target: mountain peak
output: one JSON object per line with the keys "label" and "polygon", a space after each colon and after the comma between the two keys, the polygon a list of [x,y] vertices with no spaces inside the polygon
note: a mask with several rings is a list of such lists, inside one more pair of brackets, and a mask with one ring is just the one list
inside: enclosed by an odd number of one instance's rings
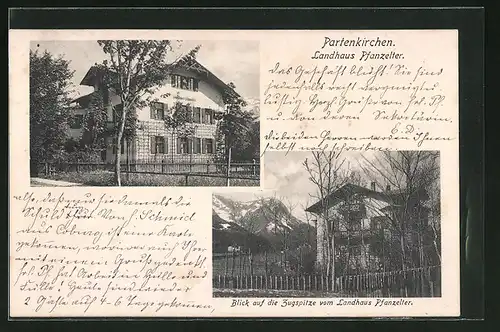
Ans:
{"label": "mountain peak", "polygon": [[274,197],[264,197],[249,201],[244,202],[238,201],[219,195],[213,194],[213,212],[223,219],[237,224],[253,233],[284,231],[286,229],[291,230],[302,222],[294,217],[282,201]]}
{"label": "mountain peak", "polygon": [[214,250],[221,252],[225,252],[228,246],[238,245],[256,252],[270,246],[281,249],[285,242],[287,247],[293,247],[314,240],[315,233],[314,227],[301,221],[292,215],[283,202],[275,197],[263,197],[250,201],[241,202],[219,195],[213,194],[213,227],[212,225]]}

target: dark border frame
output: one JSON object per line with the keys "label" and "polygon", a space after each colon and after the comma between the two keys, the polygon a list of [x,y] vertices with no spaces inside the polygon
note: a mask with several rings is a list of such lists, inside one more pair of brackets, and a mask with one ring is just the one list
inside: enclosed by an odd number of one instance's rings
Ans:
{"label": "dark border frame", "polygon": [[[484,115],[484,7],[462,8],[302,8],[178,8],[172,9],[150,8],[121,8],[42,9],[29,8],[9,9],[9,29],[308,29],[312,30],[323,29],[459,29],[459,39],[460,160],[461,296],[461,318],[484,319]],[[226,320],[222,318],[200,318],[200,320]],[[294,320],[280,318],[259,320]],[[168,318],[164,320],[187,320],[179,318]],[[52,321],[57,320],[48,318],[42,321]],[[31,320],[15,318],[16,321]],[[105,320],[118,321],[123,318]],[[115,327],[122,325],[115,322]],[[299,319],[310,320],[319,318]],[[342,320],[336,317],[332,320]],[[7,224],[7,237],[9,232]]]}

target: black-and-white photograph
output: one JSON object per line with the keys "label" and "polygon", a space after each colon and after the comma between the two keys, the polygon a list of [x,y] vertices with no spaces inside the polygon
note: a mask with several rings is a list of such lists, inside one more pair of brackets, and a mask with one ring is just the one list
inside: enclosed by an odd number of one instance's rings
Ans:
{"label": "black-and-white photograph", "polygon": [[260,156],[259,41],[207,40],[200,41],[184,40],[59,40],[55,41],[32,41],[30,45],[30,101],[30,170],[31,186],[176,186],[247,187],[260,185]]}
{"label": "black-and-white photograph", "polygon": [[440,151],[405,151],[351,152],[339,154],[333,151],[297,152],[284,153],[272,151],[265,154],[264,183],[269,190],[228,192],[220,191],[213,194],[213,297],[376,297],[380,298],[421,297],[441,297],[441,236]]}

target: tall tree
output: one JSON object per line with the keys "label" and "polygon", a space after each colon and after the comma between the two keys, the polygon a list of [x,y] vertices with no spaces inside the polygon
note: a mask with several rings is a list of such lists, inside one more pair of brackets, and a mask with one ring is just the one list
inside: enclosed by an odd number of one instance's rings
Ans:
{"label": "tall tree", "polygon": [[[116,185],[121,186],[120,166],[121,144],[129,114],[134,113],[136,109],[144,108],[153,99],[153,95],[164,82],[173,64],[167,62],[167,53],[174,51],[170,40],[99,40],[98,43],[108,57],[100,66],[103,70],[106,85],[120,98],[120,107],[115,109],[117,113],[117,128],[115,136],[116,147],[115,164],[115,179]],[[197,47],[189,52],[189,56],[195,56],[200,47]],[[132,120],[131,125],[132,132],[136,124]]]}
{"label": "tall tree", "polygon": [[[439,231],[440,227],[439,168],[439,153],[434,151],[390,151],[380,153],[371,158],[364,158],[361,166],[368,178],[380,188],[385,188],[387,195],[393,202],[393,207],[390,213],[379,212],[387,221],[385,227],[389,234],[392,248],[391,257],[397,257],[400,262],[390,261],[397,268],[407,269],[415,266],[421,267],[428,261],[440,260],[440,236]],[[372,211],[380,211],[380,207],[374,206]],[[371,204],[378,204],[375,199]]]}
{"label": "tall tree", "polygon": [[224,103],[228,108],[219,120],[217,127],[217,145],[216,158],[220,161],[226,161],[229,153],[229,148],[231,148],[232,159],[237,160],[248,159],[245,152],[251,144],[254,144],[255,138],[250,139],[252,130],[255,130],[255,123],[256,117],[252,112],[244,109],[247,104],[243,98],[234,94],[235,87],[234,83],[229,83],[227,92],[223,94],[223,99]]}
{"label": "tall tree", "polygon": [[322,255],[323,263],[320,267],[324,273],[330,277],[333,285],[335,278],[335,241],[334,233],[336,230],[336,225],[339,221],[339,216],[335,215],[331,208],[330,204],[329,195],[341,187],[347,182],[349,173],[344,168],[345,160],[341,155],[334,151],[313,151],[311,159],[307,159],[302,163],[309,175],[309,180],[316,186],[316,192],[311,196],[320,202],[320,206],[319,210],[316,214],[318,218],[317,226],[322,236],[316,240],[320,242],[321,251],[319,255]]}
{"label": "tall tree", "polygon": [[[180,102],[176,102],[172,108],[170,108],[165,116],[164,123],[166,128],[170,130],[173,143],[175,137],[186,138],[192,137],[195,133],[196,129],[196,125],[193,121],[193,116],[192,111],[189,105],[184,105]],[[172,148],[172,159],[174,154],[174,150]]]}
{"label": "tall tree", "polygon": [[82,138],[80,143],[81,147],[85,150],[98,152],[105,148],[105,138],[108,130],[107,125],[107,113],[102,94],[96,93],[98,94],[92,94],[84,117]]}
{"label": "tall tree", "polygon": [[61,57],[56,57],[46,51],[42,53],[30,50],[30,165],[31,172],[36,173],[38,163],[56,158],[62,154],[64,150],[64,145],[67,139],[68,123],[71,113],[69,106],[71,101],[69,95],[71,84],[70,80],[73,76],[74,72],[69,69],[69,62]]}

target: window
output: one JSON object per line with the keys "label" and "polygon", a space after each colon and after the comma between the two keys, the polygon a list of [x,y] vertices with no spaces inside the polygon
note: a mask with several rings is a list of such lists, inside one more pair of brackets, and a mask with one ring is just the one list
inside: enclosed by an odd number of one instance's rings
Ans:
{"label": "window", "polygon": [[176,112],[178,112],[181,114],[185,114],[186,116],[186,121],[189,123],[193,122],[193,110],[191,106],[184,104],[179,104],[175,107],[177,108]]}
{"label": "window", "polygon": [[167,153],[167,141],[165,137],[161,136],[152,136],[151,139],[151,154],[163,154]]}
{"label": "window", "polygon": [[201,120],[201,109],[198,107],[194,107],[193,112],[193,122],[196,123],[202,123]]}
{"label": "window", "polygon": [[180,87],[181,89],[190,90],[190,84],[188,84],[192,81],[189,78],[181,76],[180,79]]}
{"label": "window", "polygon": [[199,138],[194,138],[193,141],[193,153],[196,154],[200,154],[201,152],[201,139]]}
{"label": "window", "polygon": [[188,154],[190,150],[190,141],[189,139],[184,137],[184,138],[181,137],[177,139],[177,153],[180,154]]}
{"label": "window", "polygon": [[214,139],[206,138],[207,139],[203,139],[203,153],[209,154],[213,154],[215,149],[215,143]]}
{"label": "window", "polygon": [[83,125],[83,114],[75,114],[71,122],[70,127],[72,129],[81,129]]}
{"label": "window", "polygon": [[171,78],[171,83],[172,87],[187,90],[194,91],[198,91],[198,80],[194,78],[178,75],[172,75]]}
{"label": "window", "polygon": [[361,230],[362,222],[362,220],[357,213],[351,213],[353,212],[349,213],[349,220],[350,230],[357,231]]}
{"label": "window", "polygon": [[210,109],[204,109],[204,119],[203,123],[208,124],[214,124],[214,111]]}
{"label": "window", "polygon": [[157,102],[153,102],[151,105],[150,114],[150,118],[152,119],[161,120],[165,119],[165,111],[167,107],[167,105],[163,103]]}
{"label": "window", "polygon": [[384,227],[385,229],[385,220],[386,218],[382,216],[375,216],[371,218],[371,229],[374,231],[378,231],[383,229]]}

